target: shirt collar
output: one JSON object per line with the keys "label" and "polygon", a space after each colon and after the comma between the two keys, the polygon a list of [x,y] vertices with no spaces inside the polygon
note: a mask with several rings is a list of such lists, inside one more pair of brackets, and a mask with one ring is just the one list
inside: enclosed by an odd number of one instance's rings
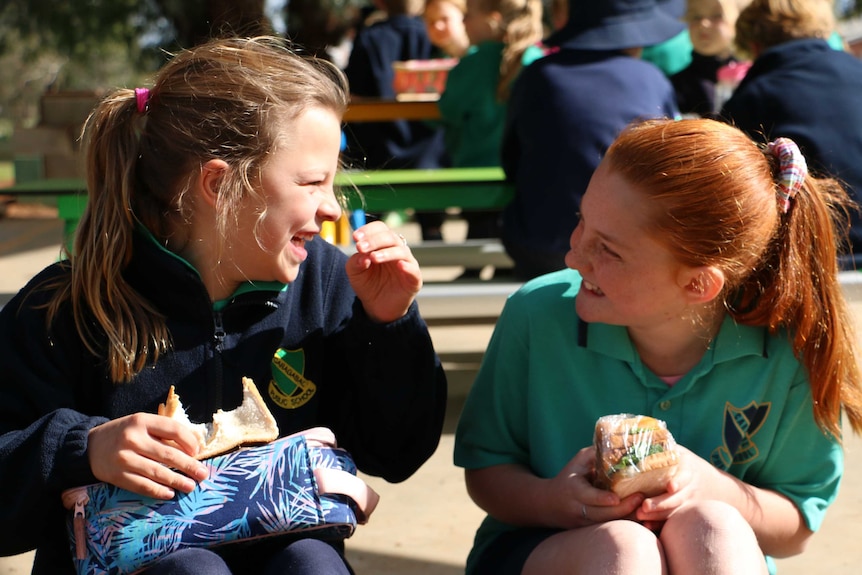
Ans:
{"label": "shirt collar", "polygon": [[[764,327],[742,325],[735,322],[731,316],[726,315],[718,332],[701,362],[710,360],[713,365],[752,355],[767,357],[768,331]],[[598,323],[590,324],[579,320],[578,333],[578,346],[628,363],[636,363],[637,353],[625,327]]]}
{"label": "shirt collar", "polygon": [[[274,281],[269,282],[259,281],[246,281],[239,285],[233,294],[225,299],[214,302],[213,306],[216,311],[220,311],[232,300],[241,294],[252,292],[282,292],[288,290],[288,284]],[[162,245],[149,229],[144,226],[141,222],[137,222],[136,226],[136,230],[162,252],[166,254],[180,262],[196,273],[200,278],[200,273],[189,261]]]}

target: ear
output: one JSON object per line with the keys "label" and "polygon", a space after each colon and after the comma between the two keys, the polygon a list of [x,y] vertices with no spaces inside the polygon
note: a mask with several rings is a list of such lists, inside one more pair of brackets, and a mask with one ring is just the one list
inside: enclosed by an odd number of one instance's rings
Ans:
{"label": "ear", "polygon": [[502,29],[503,17],[501,11],[492,11],[487,14],[487,19],[489,27],[495,32],[499,33]]}
{"label": "ear", "polygon": [[218,159],[210,159],[201,166],[199,176],[197,180],[195,188],[199,197],[210,206],[215,206],[220,189],[222,179],[229,169],[229,165],[225,161]]}
{"label": "ear", "polygon": [[695,304],[707,303],[717,298],[722,291],[725,281],[723,272],[714,266],[704,266],[695,268],[688,268],[680,274],[680,284],[683,288],[686,297],[690,303]]}

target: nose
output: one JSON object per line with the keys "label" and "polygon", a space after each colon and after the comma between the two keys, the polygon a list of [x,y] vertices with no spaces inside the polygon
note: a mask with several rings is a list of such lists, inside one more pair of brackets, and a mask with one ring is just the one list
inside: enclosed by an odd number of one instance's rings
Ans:
{"label": "nose", "polygon": [[570,249],[566,254],[564,259],[566,266],[572,269],[584,269],[586,262],[586,258],[583,257],[581,246],[581,242],[583,234],[583,224],[579,222],[570,237]]}
{"label": "nose", "polygon": [[336,221],[341,216],[342,210],[341,206],[332,189],[331,188],[318,207],[318,217],[324,221]]}

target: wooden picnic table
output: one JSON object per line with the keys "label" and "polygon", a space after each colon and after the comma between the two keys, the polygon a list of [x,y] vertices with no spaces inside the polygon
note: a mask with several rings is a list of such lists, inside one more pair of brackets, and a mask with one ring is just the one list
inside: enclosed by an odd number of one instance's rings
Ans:
{"label": "wooden picnic table", "polygon": [[354,98],[350,102],[343,118],[343,122],[372,122],[389,121],[398,119],[409,120],[435,120],[441,117],[436,100],[424,101],[418,101],[382,99]]}

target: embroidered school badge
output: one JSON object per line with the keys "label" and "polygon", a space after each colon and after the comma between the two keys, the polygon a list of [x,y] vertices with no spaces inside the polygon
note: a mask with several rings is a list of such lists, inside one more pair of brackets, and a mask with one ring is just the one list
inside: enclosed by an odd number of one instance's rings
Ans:
{"label": "embroidered school badge", "polygon": [[303,349],[295,350],[278,349],[272,358],[272,378],[269,383],[268,394],[277,405],[285,409],[295,409],[304,405],[312,398],[316,391],[316,384],[303,376],[305,359]]}
{"label": "embroidered school badge", "polygon": [[723,446],[716,448],[710,456],[712,464],[719,469],[726,470],[733,464],[743,464],[753,460],[759,455],[759,450],[753,438],[766,420],[771,407],[770,403],[759,404],[753,401],[743,408],[738,408],[727,402],[725,407],[723,431]]}

